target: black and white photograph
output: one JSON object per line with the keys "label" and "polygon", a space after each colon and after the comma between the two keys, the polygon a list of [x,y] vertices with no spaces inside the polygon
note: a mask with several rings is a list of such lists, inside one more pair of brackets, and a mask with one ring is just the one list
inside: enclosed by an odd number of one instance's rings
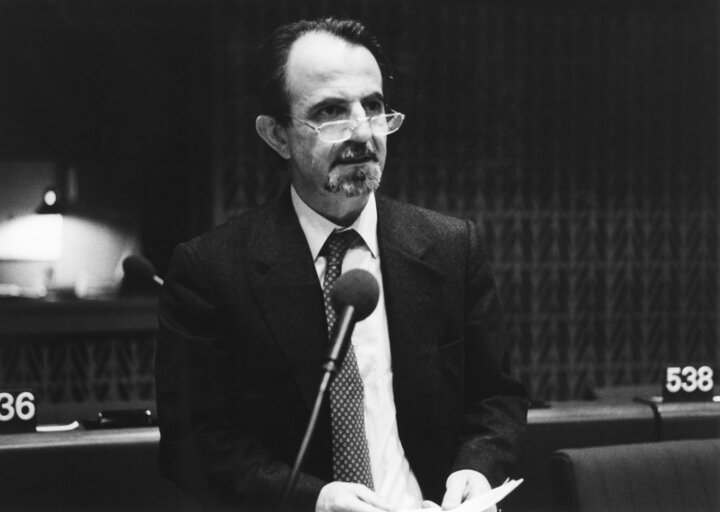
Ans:
{"label": "black and white photograph", "polygon": [[720,3],[716,0],[0,0],[0,512],[717,512],[720,507]]}

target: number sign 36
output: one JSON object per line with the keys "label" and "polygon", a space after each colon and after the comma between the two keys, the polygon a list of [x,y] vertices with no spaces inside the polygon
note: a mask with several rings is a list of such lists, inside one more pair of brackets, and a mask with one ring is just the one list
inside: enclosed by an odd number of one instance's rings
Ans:
{"label": "number sign 36", "polygon": [[37,421],[36,415],[35,396],[31,390],[12,390],[10,391],[0,391],[0,432],[8,433],[13,432],[35,432]]}
{"label": "number sign 36", "polygon": [[712,400],[714,385],[714,373],[711,367],[705,365],[697,368],[693,366],[674,366],[666,368],[665,383],[663,393],[663,399],[666,401],[691,401]]}

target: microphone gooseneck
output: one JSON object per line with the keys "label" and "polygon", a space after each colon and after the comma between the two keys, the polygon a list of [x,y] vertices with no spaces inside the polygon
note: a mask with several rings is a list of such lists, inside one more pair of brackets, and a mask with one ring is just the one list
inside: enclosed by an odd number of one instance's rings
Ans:
{"label": "microphone gooseneck", "polygon": [[123,270],[125,275],[134,280],[141,282],[145,282],[152,281],[159,286],[163,286],[163,280],[157,275],[156,270],[152,263],[143,257],[138,255],[130,255],[123,260],[122,264]]}
{"label": "microphone gooseneck", "polygon": [[379,286],[376,279],[369,272],[359,269],[354,269],[343,273],[337,280],[330,294],[331,302],[338,315],[325,364],[323,366],[324,371],[315,402],[305,434],[284,490],[280,505],[282,509],[288,504],[296,485],[298,475],[315,428],[324,397],[332,377],[337,371],[347,350],[355,323],[368,317],[376,307],[379,297]]}

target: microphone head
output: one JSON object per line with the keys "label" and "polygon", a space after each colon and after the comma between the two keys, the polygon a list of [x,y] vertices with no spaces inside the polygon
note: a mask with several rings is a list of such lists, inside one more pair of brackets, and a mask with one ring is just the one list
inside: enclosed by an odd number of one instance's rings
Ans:
{"label": "microphone head", "polygon": [[376,279],[368,271],[360,269],[353,269],[342,274],[337,280],[330,294],[332,304],[336,311],[341,311],[348,306],[353,306],[355,310],[355,317],[356,321],[361,321],[370,315],[376,307],[379,296],[379,287]]}
{"label": "microphone head", "polygon": [[124,273],[127,277],[136,280],[146,280],[153,281],[156,271],[152,263],[143,257],[138,255],[130,255],[123,260],[122,265]]}

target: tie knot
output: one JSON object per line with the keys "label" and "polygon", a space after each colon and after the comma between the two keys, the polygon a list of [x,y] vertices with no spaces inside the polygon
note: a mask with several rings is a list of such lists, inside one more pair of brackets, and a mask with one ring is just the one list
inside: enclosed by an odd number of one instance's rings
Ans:
{"label": "tie knot", "polygon": [[329,261],[341,261],[348,249],[357,238],[359,234],[354,230],[350,229],[345,231],[333,231],[329,236],[325,243],[322,253],[325,254]]}

